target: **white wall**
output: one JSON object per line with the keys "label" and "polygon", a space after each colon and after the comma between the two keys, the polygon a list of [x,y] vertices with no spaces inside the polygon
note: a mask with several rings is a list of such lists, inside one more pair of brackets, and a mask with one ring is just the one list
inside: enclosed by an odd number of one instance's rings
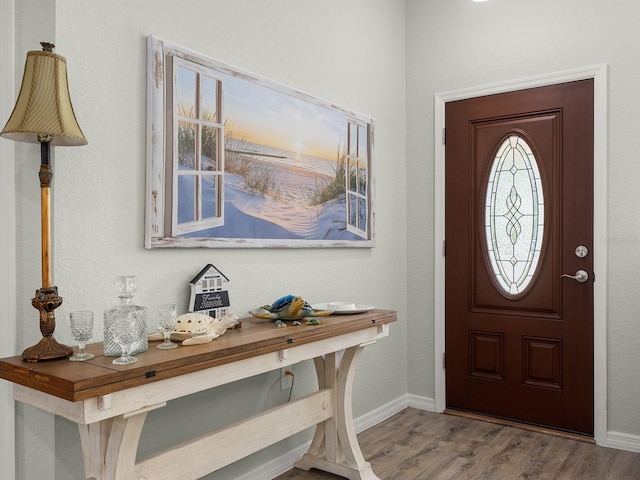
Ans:
{"label": "white wall", "polygon": [[[39,329],[39,313],[30,304],[36,290],[41,286],[40,193],[38,174],[40,162],[40,150],[38,145],[15,143],[15,197],[16,234],[15,257],[17,274],[15,281],[16,303],[15,309],[16,327],[16,342],[15,353],[20,353],[25,347],[35,344],[41,336]],[[48,478],[55,462],[55,446],[51,439],[55,420],[52,416],[27,405],[15,404],[15,430],[16,478]],[[27,2],[15,1],[15,89],[19,90],[27,51],[41,49],[39,41],[55,41],[55,9],[54,0],[32,0]]]}
{"label": "white wall", "polygon": [[[16,59],[38,46],[21,44],[26,35],[55,30],[58,53],[67,57],[72,95],[78,118],[89,141],[88,147],[55,150],[54,275],[65,302],[59,311],[59,334],[67,335],[64,322],[70,308],[92,308],[98,313],[114,302],[109,280],[118,273],[136,272],[140,281],[139,303],[150,306],[172,296],[185,307],[187,281],[206,263],[212,262],[229,275],[232,301],[239,313],[290,291],[318,301],[342,297],[347,290],[360,301],[399,310],[399,321],[391,327],[391,336],[366,350],[356,379],[354,415],[361,415],[407,392],[429,398],[434,396],[433,323],[433,207],[434,183],[433,106],[435,93],[603,63],[610,64],[610,119],[608,305],[608,398],[610,430],[640,435],[636,403],[640,395],[640,379],[635,375],[640,332],[637,326],[637,253],[640,237],[635,193],[640,175],[636,154],[640,145],[637,127],[640,38],[635,34],[640,5],[636,0],[610,2],[575,0],[493,0],[479,5],[468,0],[350,0],[271,0],[161,1],[31,0],[16,2],[19,10],[41,3],[56,5],[45,26],[36,14],[16,24]],[[376,119],[377,247],[371,250],[144,250],[145,36],[152,34],[372,116]],[[275,375],[267,375],[182,400],[150,414],[139,449],[146,454],[166,444],[162,421],[166,420],[176,440],[195,432],[205,423],[213,425],[282,401]],[[18,351],[37,340],[37,320],[29,301],[39,283],[38,203],[34,153],[16,147],[17,318],[34,319],[17,325]],[[82,478],[76,433],[70,423],[20,408],[16,411],[18,480]],[[226,469],[217,479],[233,478],[296,444],[294,440]],[[306,364],[297,367],[296,381],[311,389],[312,367]],[[186,410],[196,412],[196,418],[182,415]],[[55,461],[47,450],[55,445]]]}
{"label": "white wall", "polygon": [[599,64],[610,64],[608,233],[595,231],[595,235],[608,236],[608,389],[608,430],[640,436],[640,417],[637,410],[637,400],[640,396],[640,380],[637,375],[637,351],[640,340],[637,313],[640,224],[637,220],[637,185],[640,175],[637,153],[640,142],[637,115],[640,105],[637,90],[640,83],[640,66],[636,60],[640,51],[640,42],[635,21],[640,15],[640,4],[635,0],[620,0],[614,3],[578,0],[523,0],[517,1],[493,0],[483,3],[460,0],[445,2],[430,0],[407,0],[407,126],[408,218],[422,219],[408,224],[408,265],[409,377],[410,393],[433,398],[433,319],[419,314],[433,311],[433,259],[434,211],[431,207],[434,193],[434,94]]}
{"label": "white wall", "polygon": [[[404,3],[393,0],[311,1],[307,0],[135,1],[66,0],[55,2],[55,14],[51,18],[57,52],[67,58],[70,89],[76,114],[90,145],[85,147],[56,149],[54,171],[54,281],[65,301],[57,311],[58,325],[56,336],[69,342],[68,311],[89,308],[99,315],[116,300],[110,284],[115,274],[137,273],[140,287],[136,302],[150,306],[173,298],[185,310],[188,297],[188,282],[206,263],[215,263],[231,280],[229,285],[233,309],[241,315],[288,292],[303,295],[310,301],[353,300],[398,310],[399,321],[391,327],[391,336],[365,350],[356,378],[353,412],[357,417],[406,393],[406,251],[404,241],[406,223]],[[144,250],[143,245],[144,219],[146,107],[146,37],[151,34],[376,118],[376,247],[372,249],[241,249],[237,250],[183,249]],[[149,415],[139,449],[144,455],[204,429],[284,401],[277,374],[269,374],[177,401]],[[38,439],[55,448],[54,469],[46,458],[38,468],[34,448],[25,441],[42,428],[26,410],[17,412],[18,436],[23,455],[18,458],[18,479],[74,479],[83,476],[76,428],[66,420],[47,418]],[[26,240],[38,232],[38,205],[24,187],[16,192],[16,212],[21,217],[17,243],[27,242],[18,252],[18,263],[39,265],[39,247]],[[231,478],[301,444],[308,433],[222,471],[215,479]],[[18,317],[31,318],[33,311],[28,302],[40,281],[38,273],[26,267],[18,272]],[[314,386],[312,364],[296,366],[296,388],[300,385],[299,395]],[[18,343],[37,341],[37,322],[18,323]],[[37,167],[17,170],[18,184],[32,184]],[[18,36],[37,27],[24,25]]]}
{"label": "white wall", "polygon": [[[16,312],[15,297],[16,259],[14,254],[16,245],[15,224],[15,150],[13,142],[0,141],[0,200],[0,222],[4,227],[0,233],[0,277],[0,304],[4,306],[1,321],[3,333],[0,337],[0,357],[15,355],[15,316]],[[14,92],[14,1],[0,2],[0,44],[8,46],[0,50],[0,64],[4,66],[0,72],[0,119],[8,118],[13,108]],[[15,478],[15,438],[14,405],[11,385],[7,382],[0,382],[0,444],[4,446],[0,451],[0,478]]]}

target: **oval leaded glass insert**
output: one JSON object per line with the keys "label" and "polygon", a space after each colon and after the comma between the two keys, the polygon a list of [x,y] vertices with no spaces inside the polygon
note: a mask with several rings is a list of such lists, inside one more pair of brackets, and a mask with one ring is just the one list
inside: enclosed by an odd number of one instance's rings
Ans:
{"label": "oval leaded glass insert", "polygon": [[540,257],[544,228],[544,199],[538,163],[530,147],[522,136],[514,134],[504,140],[499,146],[489,174],[485,206],[485,230],[489,260],[495,280],[504,293],[513,296],[523,294],[535,273]]}

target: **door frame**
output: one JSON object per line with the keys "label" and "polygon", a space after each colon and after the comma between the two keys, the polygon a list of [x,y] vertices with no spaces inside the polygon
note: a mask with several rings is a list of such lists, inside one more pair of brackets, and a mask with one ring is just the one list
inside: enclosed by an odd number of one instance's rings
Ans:
{"label": "door frame", "polygon": [[607,433],[607,301],[606,293],[607,279],[607,197],[608,131],[608,64],[601,64],[592,66],[481,86],[434,94],[434,126],[435,186],[434,218],[435,228],[434,241],[434,338],[435,370],[435,411],[442,414],[446,407],[446,374],[443,362],[445,347],[445,263],[444,250],[445,228],[445,146],[443,141],[445,122],[445,103],[483,96],[588,79],[594,80],[594,232],[594,271],[597,276],[594,286],[594,439],[598,445],[606,445]]}

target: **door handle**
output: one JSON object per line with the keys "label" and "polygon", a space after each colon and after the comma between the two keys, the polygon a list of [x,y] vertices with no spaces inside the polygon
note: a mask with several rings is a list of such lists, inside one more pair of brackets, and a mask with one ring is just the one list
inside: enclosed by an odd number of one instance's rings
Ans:
{"label": "door handle", "polygon": [[565,277],[573,279],[580,283],[583,283],[587,281],[589,277],[588,273],[584,270],[578,270],[575,275],[564,274],[560,276]]}

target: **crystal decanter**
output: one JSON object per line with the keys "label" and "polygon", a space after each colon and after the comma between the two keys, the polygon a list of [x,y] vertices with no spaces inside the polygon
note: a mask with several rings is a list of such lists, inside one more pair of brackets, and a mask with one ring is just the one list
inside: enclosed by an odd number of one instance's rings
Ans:
{"label": "crystal decanter", "polygon": [[114,284],[120,300],[120,304],[104,311],[104,354],[107,356],[120,356],[122,352],[119,344],[114,340],[113,329],[114,322],[116,318],[133,314],[136,319],[136,337],[131,346],[130,353],[135,354],[148,351],[147,328],[147,311],[146,307],[134,305],[132,302],[133,295],[137,289],[137,280],[135,275],[125,275],[116,277]]}

